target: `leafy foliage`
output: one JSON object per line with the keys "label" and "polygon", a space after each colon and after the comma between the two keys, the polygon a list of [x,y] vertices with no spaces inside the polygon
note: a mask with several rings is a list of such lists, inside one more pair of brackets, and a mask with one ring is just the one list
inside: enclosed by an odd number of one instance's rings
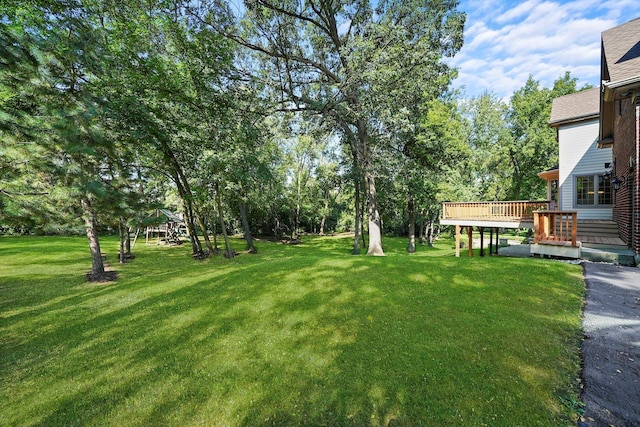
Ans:
{"label": "leafy foliage", "polygon": [[567,73],[547,89],[531,78],[506,102],[489,93],[464,102],[449,87],[457,72],[444,61],[460,49],[465,16],[454,1],[348,1],[344,2],[248,1],[239,9],[224,0],[193,2],[184,0],[118,1],[37,0],[26,4],[13,1],[0,4],[0,138],[0,224],[5,229],[41,233],[79,232],[90,211],[98,229],[136,229],[152,207],[164,206],[181,212],[188,226],[193,256],[204,257],[217,252],[216,233],[244,234],[252,251],[251,233],[296,237],[306,232],[354,231],[354,253],[359,251],[359,237],[369,229],[369,254],[383,254],[381,234],[410,234],[416,222],[419,236],[438,218],[439,203],[446,200],[536,199],[543,196],[543,183],[536,174],[554,165],[558,155],[553,132],[546,124],[552,98],[577,90],[576,80]]}
{"label": "leafy foliage", "polygon": [[475,189],[475,198],[481,200],[539,200],[546,197],[544,182],[536,174],[558,164],[558,150],[555,132],[548,124],[553,98],[577,91],[576,80],[568,72],[555,81],[553,88],[543,88],[530,76],[522,88],[515,91],[508,104],[498,99],[493,94],[488,92],[462,105],[463,114],[466,119],[466,129],[467,141],[472,153],[468,171],[469,185]]}

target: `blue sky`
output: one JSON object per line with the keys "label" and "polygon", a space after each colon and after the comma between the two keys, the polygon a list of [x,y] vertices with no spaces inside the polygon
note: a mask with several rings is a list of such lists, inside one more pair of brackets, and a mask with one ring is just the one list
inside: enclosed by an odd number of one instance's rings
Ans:
{"label": "blue sky", "polygon": [[512,93],[523,86],[530,74],[545,87],[551,87],[552,82],[569,70],[572,76],[578,78],[578,84],[599,85],[601,32],[640,16],[640,0],[586,0],[572,1],[550,0],[506,1],[492,0],[461,0],[459,8],[467,13],[464,47],[449,63],[459,69],[459,76],[453,85],[463,91],[463,96],[468,98],[482,94],[486,89],[501,98],[508,100]]}

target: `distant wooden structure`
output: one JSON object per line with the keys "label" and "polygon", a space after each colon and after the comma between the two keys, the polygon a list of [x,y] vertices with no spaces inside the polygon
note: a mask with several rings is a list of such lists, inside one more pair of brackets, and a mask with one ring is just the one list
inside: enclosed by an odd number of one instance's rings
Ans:
{"label": "distant wooden structure", "polygon": [[180,239],[181,230],[185,227],[185,222],[178,216],[174,213],[166,209],[156,209],[154,216],[154,218],[150,218],[151,224],[146,227],[145,238],[146,236],[146,244],[148,244],[150,240],[156,239],[156,244],[160,245],[161,243],[172,244],[180,244],[182,243]]}

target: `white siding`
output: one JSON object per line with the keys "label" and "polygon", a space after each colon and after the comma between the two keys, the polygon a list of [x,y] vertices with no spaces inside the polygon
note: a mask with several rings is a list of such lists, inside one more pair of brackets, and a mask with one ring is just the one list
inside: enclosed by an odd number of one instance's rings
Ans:
{"label": "white siding", "polygon": [[579,219],[612,219],[612,207],[604,208],[578,209],[575,204],[575,196],[574,192],[575,176],[605,173],[605,163],[612,163],[612,153],[610,148],[604,149],[597,149],[598,130],[599,123],[597,119],[575,124],[560,126],[558,131],[559,149],[559,170],[560,192],[559,200],[561,210],[577,210]]}

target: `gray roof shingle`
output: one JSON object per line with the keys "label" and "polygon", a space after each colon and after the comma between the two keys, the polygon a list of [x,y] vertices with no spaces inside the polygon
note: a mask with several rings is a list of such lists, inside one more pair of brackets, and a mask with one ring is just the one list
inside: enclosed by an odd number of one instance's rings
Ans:
{"label": "gray roof shingle", "polygon": [[611,82],[621,81],[640,76],[640,17],[626,23],[605,31],[602,34],[602,43],[605,60]]}
{"label": "gray roof shingle", "polygon": [[566,122],[570,122],[593,118],[598,118],[600,107],[600,88],[594,88],[555,98],[552,103],[552,107],[549,125],[557,125]]}

